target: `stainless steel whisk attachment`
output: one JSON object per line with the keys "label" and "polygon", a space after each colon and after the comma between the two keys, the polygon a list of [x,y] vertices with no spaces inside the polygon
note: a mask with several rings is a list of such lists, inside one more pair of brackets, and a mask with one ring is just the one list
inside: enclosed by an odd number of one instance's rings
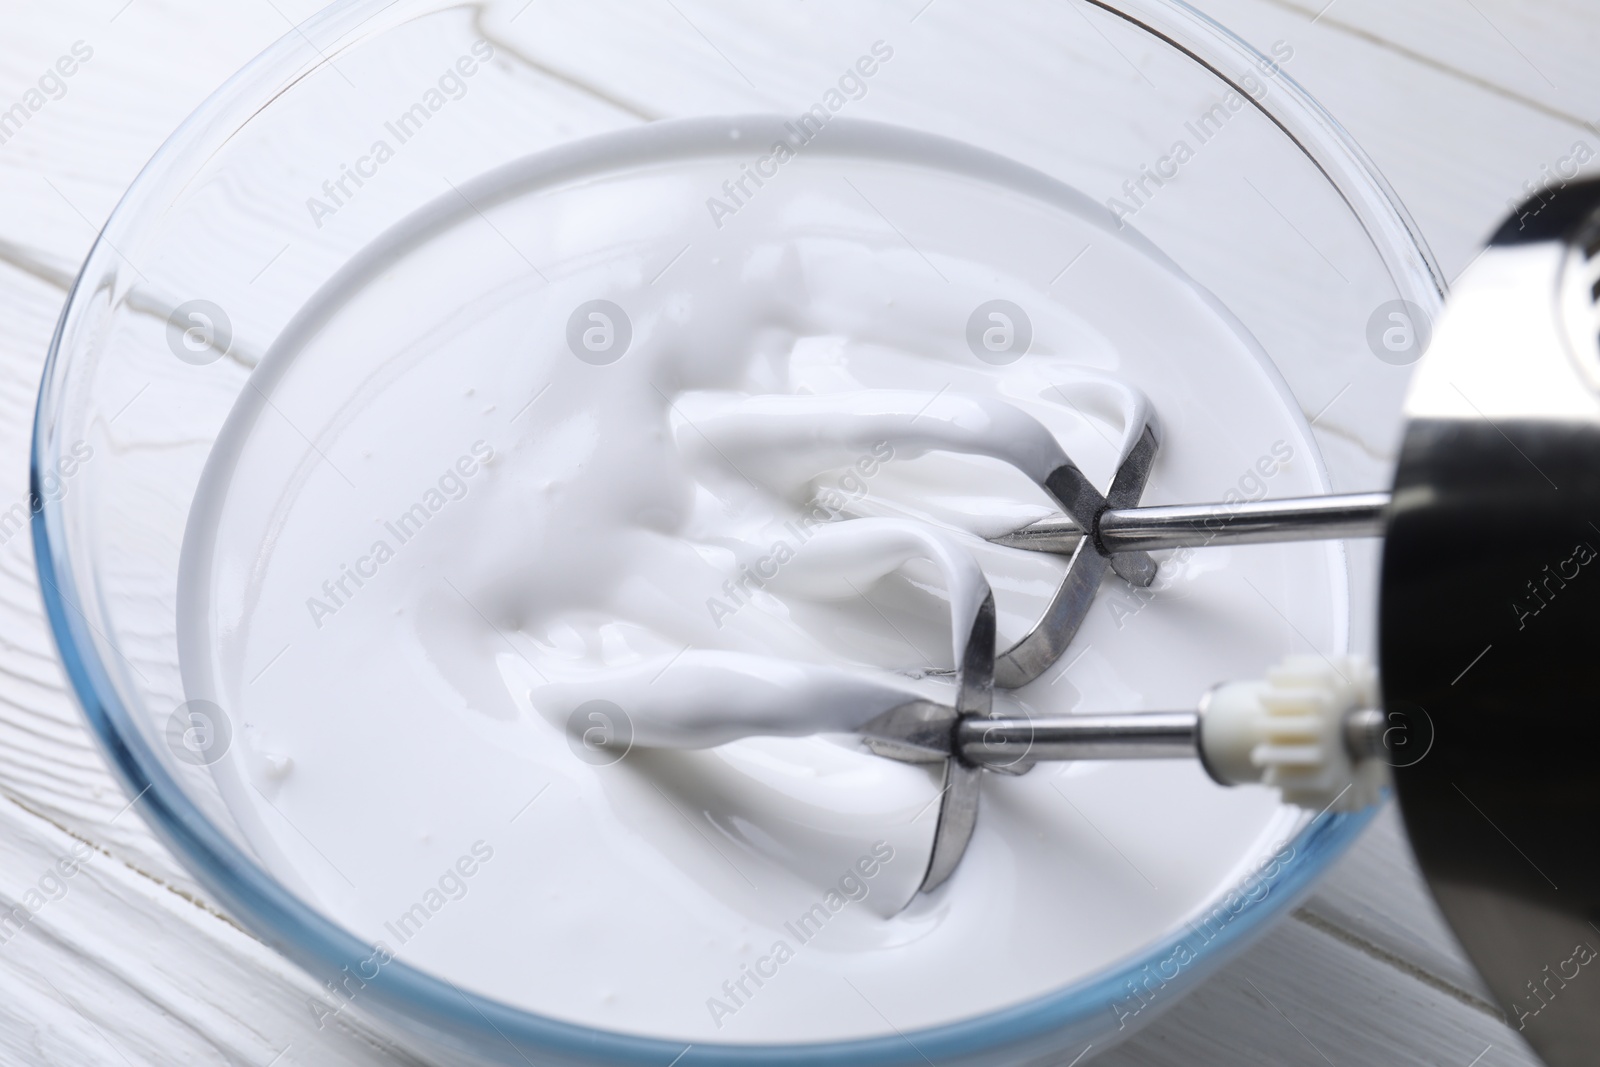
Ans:
{"label": "stainless steel whisk attachment", "polygon": [[[746,735],[781,735],[851,728],[880,757],[943,767],[933,846],[920,890],[934,891],[954,873],[976,829],[983,772],[1019,775],[1044,760],[1197,758],[1216,781],[1231,785],[1259,783],[1278,788],[1287,799],[1316,809],[1375,802],[1384,781],[1364,724],[1376,699],[1369,669],[1354,661],[1290,660],[1262,682],[1222,685],[1195,708],[1177,712],[1026,718],[995,714],[996,690],[1017,690],[1040,678],[1071,646],[1109,573],[1140,587],[1152,584],[1159,568],[1149,552],[1167,548],[1377,534],[1390,501],[1386,493],[1231,505],[1137,507],[1159,452],[1159,431],[1147,401],[1128,386],[1118,386],[1124,446],[1107,490],[1100,491],[1045,425],[1010,402],[973,395],[880,389],[824,396],[700,394],[680,403],[688,429],[679,438],[691,457],[713,465],[740,456],[738,476],[789,493],[833,464],[887,437],[898,455],[913,457],[931,451],[978,454],[1001,460],[1025,475],[1063,510],[1061,514],[992,539],[1002,546],[1063,555],[1067,563],[1051,600],[1033,627],[1010,647],[998,648],[993,598],[976,560],[936,527],[911,519],[849,518],[827,524],[828,540],[840,546],[864,541],[886,522],[914,526],[945,563],[962,571],[985,594],[976,616],[953,612],[954,693],[945,699],[923,699],[888,684],[867,698],[859,718],[844,724],[836,707],[784,708],[752,716],[748,706],[768,700],[748,687],[751,671],[718,653],[684,653],[634,696],[643,703],[636,726],[685,717],[685,703],[705,702],[684,671],[712,672],[725,683],[711,688]],[[1080,371],[1084,389],[1106,389],[1092,371]],[[674,744],[670,731],[656,732],[655,744]],[[705,731],[677,737],[707,743]]]}
{"label": "stainless steel whisk attachment", "polygon": [[[1319,810],[1360,808],[1377,802],[1386,783],[1386,729],[1371,669],[1359,661],[1293,657],[1261,682],[1229,683],[1209,693],[1197,708],[1183,711],[1075,715],[1033,719],[962,712],[922,702],[891,710],[861,728],[862,741],[874,754],[907,762],[946,764],[935,848],[921,889],[930,892],[949,878],[964,853],[976,823],[981,770],[1022,775],[1040,761],[1196,759],[1220,785],[1266,784],[1279,788],[1286,800]],[[1068,512],[989,539],[1003,546],[1069,556],[1069,568],[1044,618],[1026,642],[996,657],[992,684],[1012,689],[1034,680],[1065,651],[1080,626],[1108,569],[1136,586],[1150,585],[1157,566],[1146,553],[1163,549],[1297,541],[1381,535],[1390,495],[1371,493],[1254,502],[1145,507],[1126,506],[1140,494],[1156,455],[1155,431],[1147,425],[1104,497],[1093,490],[1076,466],[1064,463],[1042,485]],[[969,646],[963,685],[971,685],[984,650]]]}
{"label": "stainless steel whisk attachment", "polygon": [[[1106,508],[1092,520],[1089,537],[1097,550],[1114,558],[1121,553],[1143,553],[1167,549],[1382,536],[1384,517],[1392,499],[1387,492],[1373,492],[1233,503]],[[1040,520],[1018,530],[990,538],[995,544],[1041,552],[1071,554],[1085,538],[1085,527],[1075,517],[1059,516]]]}

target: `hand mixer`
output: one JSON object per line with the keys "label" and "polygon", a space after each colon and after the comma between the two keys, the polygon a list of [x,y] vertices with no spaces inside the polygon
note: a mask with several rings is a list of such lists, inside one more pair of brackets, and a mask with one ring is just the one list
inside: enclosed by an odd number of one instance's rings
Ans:
{"label": "hand mixer", "polygon": [[[996,650],[993,598],[962,548],[943,534],[871,517],[841,521],[801,571],[826,578],[830,541],[873,539],[878,571],[920,555],[942,569],[952,593],[953,689],[941,696],[839,670],[811,666],[776,684],[724,652],[695,656],[641,698],[639,744],[697,746],[747,735],[853,731],[878,756],[944,767],[939,817],[922,891],[936,890],[956,870],[977,822],[982,772],[1024,773],[1038,761],[1197,758],[1220,784],[1265,783],[1312,810],[1373,804],[1392,780],[1419,863],[1446,915],[1517,1029],[1556,1067],[1592,1062],[1600,1040],[1600,921],[1599,725],[1591,666],[1600,644],[1600,578],[1588,574],[1600,548],[1600,183],[1577,183],[1522,207],[1464,274],[1412,382],[1393,492],[1233,504],[1136,507],[1156,454],[1160,431],[1145,409],[1125,413],[1130,428],[1114,480],[1103,495],[1038,424],[1008,405],[966,397],[875,394],[819,433],[810,397],[721,398],[696,423],[710,435],[738,428],[742,445],[783,457],[854,447],[889,431],[921,448],[994,454],[1028,475],[1064,512],[993,538],[999,546],[1068,556],[1063,581],[1036,628],[1010,649]],[[1259,680],[1223,684],[1191,710],[1031,718],[1007,713],[1005,693],[1036,678],[1069,647],[1105,576],[1147,586],[1157,573],[1152,550],[1375,535],[1384,538],[1379,627],[1383,680],[1354,658],[1294,657]],[[717,701],[755,705],[733,729],[704,730],[728,709]],[[1396,724],[1434,728],[1410,750],[1395,749]]]}

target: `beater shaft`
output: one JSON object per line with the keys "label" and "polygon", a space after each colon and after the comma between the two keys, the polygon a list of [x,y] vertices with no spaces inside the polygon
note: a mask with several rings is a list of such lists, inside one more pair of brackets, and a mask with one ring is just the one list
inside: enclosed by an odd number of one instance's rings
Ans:
{"label": "beater shaft", "polygon": [[[1375,492],[1226,504],[1221,503],[1109,509],[1101,514],[1098,523],[1098,541],[1107,553],[1143,552],[1175,548],[1380,536],[1391,497],[1389,493]],[[1073,553],[1084,534],[1082,526],[1068,516],[1049,517],[1010,533],[991,538],[995,543],[1035,551],[1065,554]]]}
{"label": "beater shaft", "polygon": [[[958,723],[954,741],[964,761],[981,766],[1004,767],[1020,761],[1195,759],[1201,755],[1201,715],[1195,711],[1157,711],[1038,718],[967,718]],[[1343,713],[1341,733],[1344,746],[1353,759],[1362,760],[1386,755],[1383,736],[1387,721],[1376,709],[1360,708]]]}
{"label": "beater shaft", "polygon": [[1148,712],[1057,717],[1032,720],[1020,718],[966,719],[959,724],[955,740],[963,759],[978,765],[1006,765],[1022,756],[1029,760],[1107,760],[1196,758],[1200,715],[1190,712]]}

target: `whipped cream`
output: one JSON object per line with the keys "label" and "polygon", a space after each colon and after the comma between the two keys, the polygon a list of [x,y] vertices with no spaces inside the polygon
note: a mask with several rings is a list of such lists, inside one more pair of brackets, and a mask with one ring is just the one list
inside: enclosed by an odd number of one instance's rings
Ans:
{"label": "whipped cream", "polygon": [[[1066,455],[1103,488],[1153,406],[1163,438],[1147,503],[1216,499],[1267,454],[1283,496],[1326,489],[1305,423],[1270,363],[1238,322],[1157,251],[1077,193],[1019,165],[938,138],[837,118],[733,216],[709,222],[704,207],[738,159],[785,134],[778,119],[665,122],[576,144],[479,178],[418,213],[339,273],[271,347],[220,435],[192,510],[180,580],[183,669],[188,698],[214,701],[233,724],[234,744],[212,768],[229,809],[268,870],[385,954],[512,1005],[581,1024],[690,1042],[808,1042],[894,1034],[1011,1006],[1102,972],[1200,914],[1294,833],[1303,819],[1260,789],[1221,790],[1188,763],[1043,765],[1022,778],[988,774],[975,839],[953,879],[921,895],[939,788],[930,770],[868,755],[848,732],[877,711],[911,699],[951,700],[953,669],[982,596],[994,594],[1002,648],[1031,630],[1060,581],[1065,562],[984,541],[1056,510],[1035,482]],[[1071,649],[1034,684],[998,695],[997,708],[1029,714],[1191,707],[1212,683],[1253,674],[1290,647],[1344,648],[1348,584],[1338,545],[1294,544],[1167,553],[1150,591],[1109,579]],[[459,856],[493,854],[438,910],[426,899]]]}

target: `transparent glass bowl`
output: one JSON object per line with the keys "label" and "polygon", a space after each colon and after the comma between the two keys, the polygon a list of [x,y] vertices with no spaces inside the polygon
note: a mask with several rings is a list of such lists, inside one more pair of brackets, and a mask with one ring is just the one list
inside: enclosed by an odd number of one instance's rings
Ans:
{"label": "transparent glass bowl", "polygon": [[[1318,433],[1330,479],[1338,489],[1380,488],[1387,473],[1370,455],[1395,439],[1408,361],[1371,340],[1396,300],[1431,321],[1444,290],[1435,265],[1386,184],[1338,126],[1292,82],[1293,46],[1281,42],[1265,57],[1185,5],[1154,0],[1056,5],[1004,15],[938,4],[660,7],[620,15],[594,4],[347,0],[290,33],[224,86],[166,143],[125,196],[84,265],[52,344],[39,399],[33,461],[36,555],[49,619],[83,709],[142,814],[233,916],[320,980],[359,966],[374,949],[327,919],[263,869],[217,794],[167,739],[174,708],[182,702],[175,623],[177,563],[190,504],[209,449],[254,363],[322,284],[398,220],[493,167],[588,136],[662,118],[803,111],[875,39],[897,48],[895,76],[851,104],[851,114],[958,139],[1033,167],[1106,203],[1237,315],[1271,355]],[[1363,827],[1366,816],[1321,816],[1294,843],[1296,856],[1170,977],[1166,972],[1187,931],[1154,932],[1148,949],[1098,977],[980,1018],[900,1036],[808,1046],[694,1045],[603,1032],[542,1017],[471,994],[396,959],[367,982],[357,1003],[438,1054],[499,1063],[1001,1063],[1043,1060],[1116,1040],[1156,1014],[1120,1020],[1114,1006],[1155,969],[1168,1005],[1286,911]],[[1351,550],[1354,644],[1365,644],[1372,610],[1373,552]],[[391,124],[419,103],[450,120],[398,131]],[[456,65],[489,40],[498,62]],[[380,138],[401,143],[383,160],[366,148]],[[201,374],[225,350],[228,373]]]}

